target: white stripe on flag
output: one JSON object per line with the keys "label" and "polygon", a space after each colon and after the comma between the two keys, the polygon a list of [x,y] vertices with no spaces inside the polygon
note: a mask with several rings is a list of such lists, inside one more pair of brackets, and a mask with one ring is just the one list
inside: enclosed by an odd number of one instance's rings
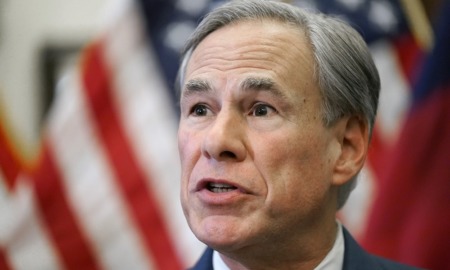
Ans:
{"label": "white stripe on flag", "polygon": [[371,46],[371,51],[376,65],[380,74],[381,84],[377,123],[380,128],[382,139],[387,143],[393,142],[396,138],[404,120],[405,114],[409,106],[411,96],[409,90],[409,86],[407,82],[400,66],[396,52],[391,43],[387,41],[383,41]]}
{"label": "white stripe on flag", "polygon": [[14,269],[21,270],[35,269],[40,270],[44,270],[61,269],[61,265],[45,230],[42,226],[36,206],[37,204],[34,197],[33,189],[28,178],[18,177],[17,185],[12,193],[6,194],[1,194],[0,199],[0,245],[7,250],[8,259]]}
{"label": "white stripe on flag", "polygon": [[101,260],[100,264],[107,269],[152,269],[152,265],[148,258],[146,257],[134,227],[129,219],[129,215],[111,173],[111,169],[105,160],[105,152],[94,131],[81,88],[78,76],[66,77],[66,82],[61,85],[61,91],[58,96],[58,100],[53,108],[48,125],[48,134],[55,153],[55,159],[64,179],[64,185],[75,214],[90,240],[97,257]]}
{"label": "white stripe on flag", "polygon": [[167,86],[162,81],[162,75],[159,71],[144,33],[144,29],[137,15],[132,12],[122,20],[115,20],[121,23],[112,28],[114,31],[106,35],[106,60],[111,68],[115,101],[124,126],[140,165],[145,171],[147,178],[154,181],[149,184],[162,207],[162,213],[172,237],[176,242],[176,246],[186,265],[191,265],[198,257],[205,247],[193,235],[188,227],[183,215],[179,199],[180,180],[180,168],[177,147],[177,119],[171,103],[169,99]]}

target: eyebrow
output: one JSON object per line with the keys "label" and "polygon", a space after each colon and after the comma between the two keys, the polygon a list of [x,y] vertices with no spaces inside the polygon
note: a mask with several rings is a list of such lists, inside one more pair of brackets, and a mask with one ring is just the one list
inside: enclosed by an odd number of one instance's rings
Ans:
{"label": "eyebrow", "polygon": [[240,84],[241,89],[248,90],[267,90],[274,89],[275,87],[275,82],[272,80],[268,78],[252,77],[248,77]]}
{"label": "eyebrow", "polygon": [[183,94],[184,97],[187,97],[195,93],[203,92],[207,92],[212,90],[212,88],[209,82],[205,80],[201,79],[192,79],[187,82],[184,87]]}
{"label": "eyebrow", "polygon": [[[240,84],[240,88],[244,91],[254,91],[258,92],[261,91],[265,91],[269,92],[278,97],[285,99],[287,99],[286,95],[280,91],[278,86],[276,82],[269,78],[261,77],[248,77],[243,80]],[[204,93],[208,92],[212,90],[212,86],[207,80],[201,79],[192,79],[187,82],[184,87],[183,96],[187,97],[193,94],[198,93],[204,92]]]}
{"label": "eyebrow", "polygon": [[287,99],[286,95],[281,91],[280,90],[276,82],[269,78],[263,77],[248,77],[243,81],[241,82],[240,87],[242,90],[247,91],[267,91],[278,97],[280,97],[284,99]]}

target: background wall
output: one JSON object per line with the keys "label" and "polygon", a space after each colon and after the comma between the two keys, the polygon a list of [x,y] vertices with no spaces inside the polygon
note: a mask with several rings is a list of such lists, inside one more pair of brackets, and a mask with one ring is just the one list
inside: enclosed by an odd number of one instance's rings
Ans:
{"label": "background wall", "polygon": [[38,140],[44,101],[45,93],[42,87],[42,78],[39,67],[44,47],[62,48],[82,44],[88,40],[96,31],[100,15],[103,11],[107,0],[66,0],[62,1],[54,0],[0,0],[0,106],[3,117],[2,121],[7,121],[14,132],[14,137],[27,156],[32,155]]}

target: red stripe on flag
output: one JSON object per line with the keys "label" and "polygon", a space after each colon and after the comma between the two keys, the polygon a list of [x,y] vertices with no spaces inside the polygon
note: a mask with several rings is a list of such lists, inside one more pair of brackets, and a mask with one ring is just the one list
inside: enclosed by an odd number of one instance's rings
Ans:
{"label": "red stripe on flag", "polygon": [[375,125],[374,129],[372,133],[371,141],[368,152],[368,163],[372,169],[372,170],[376,177],[376,179],[379,179],[380,173],[383,170],[385,155],[388,149],[387,148],[386,142],[384,142],[380,133],[380,129],[379,125]]}
{"label": "red stripe on flag", "polygon": [[424,54],[417,43],[413,36],[409,33],[397,37],[393,43],[399,66],[400,66],[401,70],[409,84],[410,85],[415,85],[415,80],[419,77],[423,60],[424,60]]}
{"label": "red stripe on flag", "polygon": [[0,269],[3,270],[10,270],[13,268],[10,265],[5,252],[3,248],[1,246],[0,249]]}
{"label": "red stripe on flag", "polygon": [[95,43],[87,51],[82,75],[88,103],[97,126],[99,135],[105,146],[110,164],[114,171],[116,180],[130,210],[133,219],[141,233],[147,252],[154,260],[158,269],[182,269],[182,265],[173,245],[171,238],[167,230],[156,200],[148,187],[148,180],[139,165],[133,152],[115,107],[112,92],[112,86],[110,81],[109,72],[102,54],[102,43]]}
{"label": "red stripe on flag", "polygon": [[43,152],[39,163],[35,171],[32,172],[32,178],[34,182],[34,187],[36,195],[36,200],[42,219],[56,249],[60,256],[62,262],[67,269],[100,269],[88,240],[82,231],[72,211],[73,211],[61,182],[62,178],[54,162],[51,152],[51,148],[48,142],[44,140],[43,147]]}
{"label": "red stripe on flag", "polygon": [[11,190],[14,188],[17,178],[21,168],[21,165],[16,155],[10,142],[7,138],[6,132],[2,124],[0,124],[0,169],[5,178],[7,187]]}

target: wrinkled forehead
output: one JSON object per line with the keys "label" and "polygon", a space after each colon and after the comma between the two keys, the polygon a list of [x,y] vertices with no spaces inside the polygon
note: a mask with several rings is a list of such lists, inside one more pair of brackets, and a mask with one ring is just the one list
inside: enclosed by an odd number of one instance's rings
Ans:
{"label": "wrinkled forehead", "polygon": [[188,89],[226,89],[230,87],[240,89],[251,89],[260,88],[281,90],[286,96],[301,95],[317,91],[314,76],[314,61],[312,51],[304,33],[296,28],[281,23],[270,21],[252,20],[228,25],[213,32],[202,41],[193,52],[187,66],[181,91]]}
{"label": "wrinkled forehead", "polygon": [[[297,36],[305,38],[309,41],[308,37],[305,30],[305,26],[298,23],[292,22],[284,21],[280,19],[272,18],[242,18],[231,22],[213,29],[202,35],[199,35],[197,42],[193,43],[189,51],[189,56],[191,56],[193,52],[195,52],[200,45],[201,44],[212,35],[216,36],[217,32],[224,32],[224,28],[230,32],[236,32],[236,39],[241,35],[251,34],[264,31],[263,29],[267,30],[267,26],[271,26],[279,31],[279,29],[283,29],[285,31],[290,31],[292,36]],[[245,25],[254,25],[254,32],[249,32],[245,33],[239,32]]]}
{"label": "wrinkled forehead", "polygon": [[270,19],[254,19],[250,20],[241,20],[219,28],[205,36],[186,59],[185,74],[194,62],[201,60],[206,64],[210,63],[209,59],[214,59],[220,57],[230,60],[241,60],[243,59],[255,61],[273,61],[275,65],[280,60],[286,62],[278,64],[294,64],[298,61],[303,66],[305,65],[312,66],[313,54],[311,45],[307,36],[303,30],[297,26]]}
{"label": "wrinkled forehead", "polygon": [[[271,18],[243,18],[245,19],[240,19],[219,27],[206,34],[200,36],[196,43],[192,44],[190,48],[184,53],[180,67],[178,81],[181,90],[184,83],[187,68],[192,59],[192,55],[198,52],[199,47],[203,47],[202,44],[212,36],[216,39],[225,32],[224,29],[228,32],[235,33],[230,35],[233,40],[240,37],[255,33],[261,32],[261,35],[267,35],[262,32],[262,25],[270,25],[274,28],[283,29],[290,32],[289,37],[296,37],[302,40],[302,43],[312,51],[312,47],[304,25],[300,25],[299,23],[293,23]],[[254,31],[250,32],[240,31],[243,25],[248,25],[250,24],[254,24],[258,26]],[[282,40],[275,35],[271,37],[273,42],[281,42]],[[296,41],[287,41],[293,43]],[[256,40],[252,42],[257,42]]]}

